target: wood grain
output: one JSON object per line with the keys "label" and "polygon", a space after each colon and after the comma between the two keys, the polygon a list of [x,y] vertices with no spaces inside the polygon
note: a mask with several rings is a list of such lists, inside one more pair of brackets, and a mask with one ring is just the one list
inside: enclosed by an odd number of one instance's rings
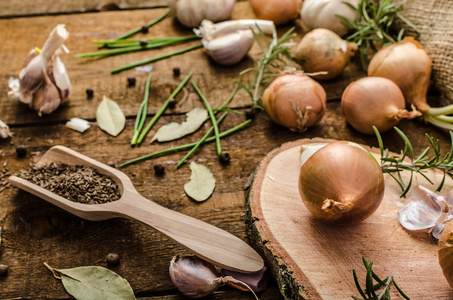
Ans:
{"label": "wood grain", "polygon": [[[437,257],[437,243],[427,234],[408,232],[398,223],[397,212],[411,201],[411,196],[399,198],[401,191],[398,184],[389,176],[385,175],[386,190],[382,204],[372,216],[359,224],[350,226],[337,226],[329,225],[313,217],[303,204],[299,196],[298,185],[300,145],[304,144],[331,141],[322,139],[304,139],[285,144],[268,154],[258,168],[248,195],[249,213],[246,218],[251,229],[254,243],[266,256],[280,285],[290,299],[350,299],[352,295],[359,295],[352,276],[352,269],[356,269],[362,284],[366,273],[361,257],[374,262],[373,269],[382,279],[391,273],[400,287],[413,299],[452,299],[453,292],[443,276]],[[430,171],[426,174],[435,183],[439,183],[443,173]],[[449,179],[443,190],[443,195],[452,188],[453,184]],[[418,178],[420,185],[431,185],[422,178]],[[373,150],[374,155],[379,159],[379,151]],[[393,289],[392,298],[398,296],[397,292]],[[407,182],[408,174],[402,177]]]}

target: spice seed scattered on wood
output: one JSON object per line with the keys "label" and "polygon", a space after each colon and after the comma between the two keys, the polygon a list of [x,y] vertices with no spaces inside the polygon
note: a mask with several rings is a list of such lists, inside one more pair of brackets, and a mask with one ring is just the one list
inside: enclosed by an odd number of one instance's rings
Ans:
{"label": "spice seed scattered on wood", "polygon": [[92,98],[94,94],[94,92],[92,88],[87,88],[86,91],[87,98]]}
{"label": "spice seed scattered on wood", "polygon": [[20,145],[16,147],[16,153],[18,157],[25,157],[27,153],[27,149],[25,145]]}
{"label": "spice seed scattered on wood", "polygon": [[5,276],[7,275],[8,271],[8,266],[3,264],[0,264],[0,277]]}
{"label": "spice seed scattered on wood", "polygon": [[175,67],[174,69],[173,67],[173,75],[176,77],[180,76],[181,72],[179,67]]}
{"label": "spice seed scattered on wood", "polygon": [[106,257],[106,261],[108,265],[113,266],[115,266],[119,264],[120,260],[120,256],[116,253],[109,253]]}
{"label": "spice seed scattered on wood", "polygon": [[171,99],[170,99],[168,103],[168,107],[172,109],[175,108],[177,101],[173,98]]}
{"label": "spice seed scattered on wood", "polygon": [[154,166],[154,170],[156,175],[163,175],[165,172],[165,167],[161,164],[155,164]]}
{"label": "spice seed scattered on wood", "polygon": [[135,86],[136,82],[136,78],[133,76],[131,76],[127,78],[128,86],[132,87]]}
{"label": "spice seed scattered on wood", "polygon": [[142,25],[141,32],[146,34],[147,33],[149,32],[149,29],[147,25],[144,25],[143,27]]}
{"label": "spice seed scattered on wood", "polygon": [[231,158],[229,153],[227,152],[222,152],[220,156],[219,155],[220,160],[223,164],[227,164],[229,163]]}

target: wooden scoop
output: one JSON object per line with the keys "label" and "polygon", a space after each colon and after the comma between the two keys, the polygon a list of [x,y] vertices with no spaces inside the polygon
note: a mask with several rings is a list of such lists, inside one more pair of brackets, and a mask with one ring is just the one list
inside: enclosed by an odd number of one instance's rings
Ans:
{"label": "wooden scoop", "polygon": [[145,198],[138,193],[127,175],[120,171],[63,146],[54,146],[46,152],[37,165],[44,165],[52,162],[73,165],[83,165],[95,169],[100,173],[109,177],[117,183],[122,197],[119,200],[101,204],[85,204],[71,201],[24,179],[14,176],[8,178],[12,185],[31,193],[75,215],[88,220],[103,220],[116,217],[124,217],[138,220],[158,230],[195,253],[199,257],[223,268],[244,273],[252,273],[260,271],[264,266],[262,258],[245,242],[231,234],[212,225],[161,206]]}

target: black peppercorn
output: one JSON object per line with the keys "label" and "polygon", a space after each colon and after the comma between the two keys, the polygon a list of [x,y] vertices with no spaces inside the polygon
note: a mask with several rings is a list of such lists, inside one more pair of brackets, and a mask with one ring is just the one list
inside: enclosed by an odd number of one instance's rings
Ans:
{"label": "black peppercorn", "polygon": [[180,76],[180,68],[179,67],[175,67],[174,69],[173,67],[173,75],[177,77]]}
{"label": "black peppercorn", "polygon": [[92,98],[94,94],[94,92],[92,88],[87,88],[86,91],[87,98]]}
{"label": "black peppercorn", "polygon": [[149,43],[145,40],[141,40],[140,42],[140,46],[145,46]]}
{"label": "black peppercorn", "polygon": [[16,153],[18,157],[25,157],[27,153],[27,149],[25,145],[20,145],[16,147]]}
{"label": "black peppercorn", "polygon": [[128,86],[135,86],[136,82],[136,78],[133,76],[131,76],[127,78]]}
{"label": "black peppercorn", "polygon": [[224,164],[228,164],[229,163],[231,158],[229,153],[227,152],[222,152],[220,156],[219,155],[220,162]]}
{"label": "black peppercorn", "polygon": [[155,164],[154,166],[154,170],[156,175],[163,175],[165,172],[165,167],[161,164]]}
{"label": "black peppercorn", "polygon": [[177,101],[173,98],[171,99],[170,99],[168,104],[169,108],[175,108]]}
{"label": "black peppercorn", "polygon": [[115,168],[115,163],[113,161],[109,161],[108,163],[107,161],[107,165],[113,168]]}
{"label": "black peppercorn", "polygon": [[149,27],[146,25],[144,25],[143,27],[142,25],[141,32],[146,34],[147,33],[149,32]]}
{"label": "black peppercorn", "polygon": [[0,264],[0,277],[5,276],[7,275],[8,271],[8,266],[3,264]]}
{"label": "black peppercorn", "polygon": [[108,265],[113,266],[115,266],[119,264],[120,260],[120,256],[116,253],[109,253],[106,257],[106,261]]}

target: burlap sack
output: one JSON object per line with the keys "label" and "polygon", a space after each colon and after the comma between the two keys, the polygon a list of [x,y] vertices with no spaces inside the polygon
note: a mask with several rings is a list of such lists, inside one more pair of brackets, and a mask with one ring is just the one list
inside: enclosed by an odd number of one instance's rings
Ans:
{"label": "burlap sack", "polygon": [[440,92],[442,96],[438,104],[444,105],[449,104],[453,104],[453,0],[398,0],[405,7],[401,14],[407,19],[414,24],[421,34],[417,35],[414,31],[407,28],[407,35],[411,35],[416,37],[424,47],[433,62],[432,75],[432,86]]}

